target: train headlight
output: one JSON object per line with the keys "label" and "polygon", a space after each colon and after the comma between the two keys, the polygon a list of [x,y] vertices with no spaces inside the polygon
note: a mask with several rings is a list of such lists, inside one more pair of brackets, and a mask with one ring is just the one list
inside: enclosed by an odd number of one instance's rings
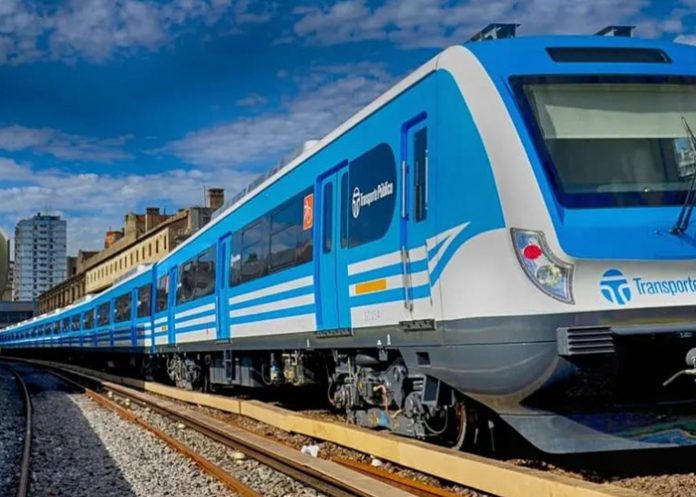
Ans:
{"label": "train headlight", "polygon": [[553,287],[558,285],[562,281],[563,275],[562,269],[554,264],[548,264],[546,265],[540,266],[536,272],[536,279],[543,285],[547,287]]}
{"label": "train headlight", "polygon": [[553,254],[547,244],[543,233],[539,231],[524,230],[512,228],[511,233],[513,243],[517,257],[528,278],[542,291],[548,295],[564,303],[574,304],[574,299],[572,293],[572,285],[573,265],[562,261]]}

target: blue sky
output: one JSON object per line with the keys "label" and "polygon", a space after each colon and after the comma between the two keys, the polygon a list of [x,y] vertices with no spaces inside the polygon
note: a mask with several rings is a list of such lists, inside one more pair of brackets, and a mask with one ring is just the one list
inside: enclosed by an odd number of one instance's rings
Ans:
{"label": "blue sky", "polygon": [[38,211],[55,211],[68,219],[69,253],[101,246],[105,229],[121,226],[123,213],[153,205],[173,209],[202,202],[203,185],[224,187],[229,195],[309,139],[319,138],[410,71],[447,46],[461,42],[489,22],[521,22],[520,35],[556,33],[591,33],[608,24],[635,24],[639,36],[696,43],[696,0],[346,0],[336,1],[176,0],[169,2],[149,0],[0,0],[0,229],[11,235],[17,221]]}

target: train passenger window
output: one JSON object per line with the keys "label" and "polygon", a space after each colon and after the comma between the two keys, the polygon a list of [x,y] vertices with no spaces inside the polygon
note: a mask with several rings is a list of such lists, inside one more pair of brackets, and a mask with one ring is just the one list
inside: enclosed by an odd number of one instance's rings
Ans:
{"label": "train passenger window", "polygon": [[148,284],[138,288],[137,300],[138,298],[137,307],[137,317],[139,318],[149,316],[151,308],[151,285]]}
{"label": "train passenger window", "polygon": [[84,328],[87,329],[92,329],[94,325],[94,309],[93,309],[84,313],[83,324],[84,322]]}
{"label": "train passenger window", "polygon": [[427,167],[428,155],[427,126],[414,133],[414,143],[413,141],[414,150],[414,218],[417,223],[423,220],[427,217]]}
{"label": "train passenger window", "polygon": [[179,267],[178,278],[178,284],[176,294],[176,300],[177,304],[181,304],[193,299],[193,294],[195,286],[195,260],[189,260]]}
{"label": "train passenger window", "polygon": [[310,188],[295,196],[268,213],[255,220],[240,231],[235,233],[232,238],[230,260],[230,284],[234,285],[266,275],[270,273],[311,261],[313,254],[313,219],[304,217],[307,206],[312,204],[311,199],[312,192]]}
{"label": "train passenger window", "polygon": [[80,328],[80,314],[72,316],[71,321],[71,330],[74,331],[78,331]]}
{"label": "train passenger window", "polygon": [[156,307],[156,311],[159,312],[166,310],[168,307],[168,300],[169,280],[168,275],[163,275],[165,276],[160,277],[157,284],[156,296],[157,298]]}
{"label": "train passenger window", "polygon": [[323,235],[323,253],[329,253],[332,249],[332,227],[333,205],[333,183],[328,183],[324,186],[323,195],[323,229],[322,227]]}
{"label": "train passenger window", "polygon": [[69,331],[70,329],[70,319],[68,318],[66,318],[62,320],[62,332],[65,333]]}
{"label": "train passenger window", "polygon": [[216,245],[214,244],[196,257],[196,273],[194,295],[194,299],[212,294],[215,290],[216,272],[215,268],[216,252]]}
{"label": "train passenger window", "polygon": [[107,303],[101,304],[97,309],[97,326],[103,326],[108,324],[110,320],[109,313],[110,305],[107,301]]}
{"label": "train passenger window", "polygon": [[396,202],[396,160],[391,148],[387,143],[383,143],[370,150],[351,162],[349,168],[350,194],[349,199],[344,199],[343,203],[347,208],[347,201],[350,201],[350,214],[348,224],[349,247],[353,248],[382,238],[386,233],[393,219]]}
{"label": "train passenger window", "polygon": [[348,173],[344,173],[341,178],[341,199],[340,216],[341,220],[340,229],[340,245],[342,249],[348,246],[348,226],[347,222],[348,218],[348,206],[350,203],[350,199],[348,187]]}
{"label": "train passenger window", "polygon": [[131,294],[127,293],[115,299],[115,311],[114,322],[120,322],[127,321],[131,319]]}
{"label": "train passenger window", "polygon": [[273,272],[311,260],[312,252],[312,226],[305,228],[303,221],[304,202],[309,192],[296,196],[276,209],[270,216],[270,246],[269,271]]}
{"label": "train passenger window", "polygon": [[213,245],[207,249],[183,264],[179,269],[179,285],[177,289],[177,304],[181,304],[195,299],[201,297],[212,294],[215,290],[215,269],[216,247],[217,246]]}
{"label": "train passenger window", "polygon": [[268,223],[266,217],[262,217],[252,225],[243,231],[241,241],[241,281],[248,281],[262,276],[267,274],[267,261],[269,245],[268,242]]}
{"label": "train passenger window", "polygon": [[[298,206],[291,203],[287,203],[271,215],[270,238],[270,271],[274,271],[293,264],[295,256],[295,252],[297,241],[298,227],[296,222]],[[299,207],[301,213],[301,204]]]}

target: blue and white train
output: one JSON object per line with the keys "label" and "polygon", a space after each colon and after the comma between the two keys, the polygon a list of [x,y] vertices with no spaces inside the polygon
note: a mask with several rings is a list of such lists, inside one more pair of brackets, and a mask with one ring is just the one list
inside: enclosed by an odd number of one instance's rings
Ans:
{"label": "blue and white train", "polygon": [[541,450],[555,454],[693,445],[696,441],[696,386],[693,381],[696,334],[696,223],[690,223],[696,153],[688,128],[696,128],[696,47],[629,38],[551,36],[495,40],[448,48],[287,164],[249,188],[210,223],[155,265],[145,267],[106,291],[71,306],[3,330],[0,337],[3,353],[108,361],[166,373],[177,385],[193,388],[326,382],[332,405],[346,410],[354,422],[424,439],[447,438],[453,444],[469,446],[490,435],[494,426],[509,426]]}

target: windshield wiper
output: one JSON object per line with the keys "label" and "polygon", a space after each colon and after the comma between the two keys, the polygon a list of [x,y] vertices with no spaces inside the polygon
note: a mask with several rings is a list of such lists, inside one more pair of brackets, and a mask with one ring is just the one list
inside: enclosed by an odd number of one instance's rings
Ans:
{"label": "windshield wiper", "polygon": [[[687,230],[694,207],[694,201],[696,198],[696,164],[694,164],[695,168],[692,174],[688,190],[687,189],[685,200],[675,225],[670,229],[670,233],[675,234],[681,234]],[[682,123],[686,131],[691,147],[694,160],[696,161],[696,138],[685,117],[682,116]]]}

